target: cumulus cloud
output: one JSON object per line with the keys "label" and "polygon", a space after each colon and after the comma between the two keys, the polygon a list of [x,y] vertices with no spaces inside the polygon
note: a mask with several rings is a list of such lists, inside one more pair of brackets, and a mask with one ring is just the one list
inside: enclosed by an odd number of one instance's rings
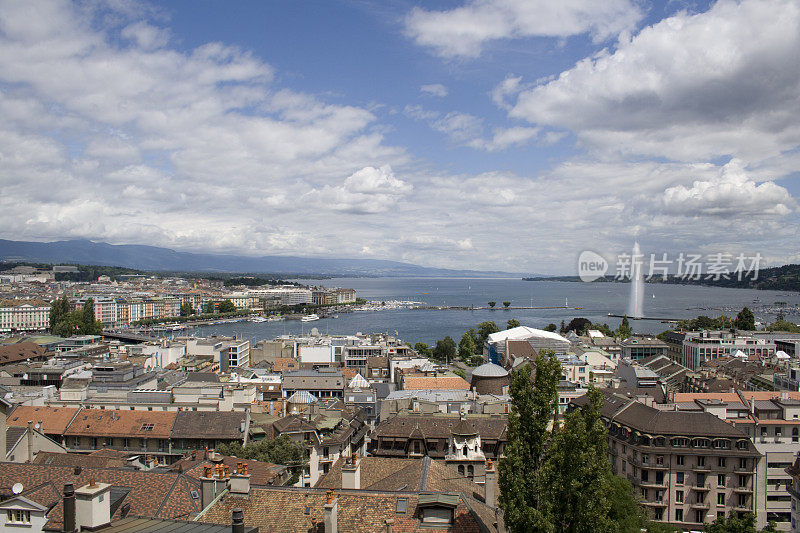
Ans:
{"label": "cumulus cloud", "polygon": [[745,217],[786,216],[797,206],[795,201],[786,189],[769,181],[758,184],[746,172],[741,161],[733,160],[720,169],[719,176],[711,180],[695,180],[690,187],[682,185],[667,188],[663,195],[663,205],[666,213],[690,216],[700,216],[705,215],[727,217]]}
{"label": "cumulus cloud", "polygon": [[459,7],[444,11],[430,11],[420,8],[413,9],[405,19],[406,32],[419,45],[432,48],[438,55],[445,57],[474,57],[479,55],[487,42],[500,39],[540,36],[560,38],[589,33],[595,40],[603,40],[633,29],[644,15],[636,2],[629,0],[571,0],[567,1],[535,0],[471,0]]}
{"label": "cumulus cloud", "polygon": [[[632,38],[622,38],[615,48],[584,59],[552,81],[547,81],[520,93],[510,114],[537,124],[573,130],[585,144],[598,150],[666,157],[686,161],[730,155],[752,160],[793,148],[800,143],[800,124],[795,120],[800,108],[800,4],[791,0],[719,0],[707,12],[696,14],[681,12],[644,29]],[[512,77],[495,90],[500,99],[519,82]]]}
{"label": "cumulus cloud", "polygon": [[305,198],[322,208],[356,214],[373,214],[385,212],[395,206],[401,199],[412,191],[413,186],[396,177],[390,166],[384,166],[379,168],[371,167],[365,167],[348,176],[340,186],[326,186],[322,189],[310,191]]}
{"label": "cumulus cloud", "polygon": [[419,88],[422,93],[430,96],[443,97],[447,96],[448,90],[444,85],[440,84],[430,84],[426,85],[423,85]]}

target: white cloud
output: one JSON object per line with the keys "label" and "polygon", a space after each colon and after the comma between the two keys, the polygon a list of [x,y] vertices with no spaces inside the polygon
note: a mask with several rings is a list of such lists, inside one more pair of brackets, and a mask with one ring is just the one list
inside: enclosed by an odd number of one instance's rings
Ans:
{"label": "white cloud", "polygon": [[663,203],[666,213],[691,216],[749,217],[784,216],[792,212],[796,206],[796,202],[785,188],[768,181],[759,184],[749,177],[740,160],[733,160],[722,168],[718,176],[710,180],[695,180],[690,187],[680,185],[668,188],[664,191]]}
{"label": "white cloud", "polygon": [[636,3],[629,0],[563,0],[559,1],[543,0],[470,0],[463,5],[447,11],[430,11],[420,8],[413,9],[406,18],[406,32],[418,45],[433,48],[436,53],[444,57],[474,57],[480,54],[485,44],[493,40],[536,36],[553,37],[566,37],[588,33],[596,40],[603,40],[633,29],[644,14]]}
{"label": "white cloud", "polygon": [[[794,148],[800,141],[800,125],[796,120],[800,107],[800,5],[791,0],[720,0],[705,13],[693,14],[682,12],[644,29],[632,38],[623,38],[613,51],[607,50],[582,60],[553,80],[521,92],[510,114],[534,123],[574,131],[582,142],[599,151],[666,157],[686,161],[732,155],[751,161]],[[512,77],[496,90],[499,99],[520,82]]]}
{"label": "white cloud", "polygon": [[444,85],[440,84],[430,84],[426,85],[422,85],[419,90],[424,94],[432,96],[440,97],[444,97],[448,95],[448,89]]}
{"label": "white cloud", "polygon": [[374,214],[384,212],[392,208],[405,196],[413,191],[413,186],[397,178],[389,165],[380,168],[370,167],[365,167],[348,176],[340,186],[326,186],[320,190],[315,189],[306,194],[304,198],[318,206],[318,208],[357,214]]}

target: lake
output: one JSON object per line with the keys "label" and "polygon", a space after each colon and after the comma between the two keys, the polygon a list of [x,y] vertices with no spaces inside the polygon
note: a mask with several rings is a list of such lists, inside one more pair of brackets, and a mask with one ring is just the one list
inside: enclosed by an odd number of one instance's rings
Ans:
{"label": "lake", "polygon": [[[263,323],[242,322],[191,328],[185,331],[193,335],[233,335],[255,341],[280,335],[308,333],[312,327],[323,333],[342,334],[377,332],[397,333],[403,341],[433,343],[447,335],[458,341],[465,330],[483,321],[493,320],[502,328],[512,318],[527,326],[541,328],[550,323],[568,322],[574,317],[584,317],[594,322],[607,323],[615,329],[621,320],[607,314],[625,314],[628,306],[629,283],[594,283],[543,281],[531,282],[517,279],[453,278],[336,278],[320,280],[297,280],[306,284],[352,288],[356,289],[358,297],[378,301],[400,300],[425,302],[430,305],[465,306],[486,306],[489,301],[497,302],[497,310],[419,310],[405,309],[340,313],[337,317],[306,323],[294,320]],[[757,319],[775,320],[774,310],[770,307],[776,302],[787,302],[787,320],[799,322],[800,294],[796,292],[766,291],[658,284],[645,284],[644,316],[676,318],[692,318],[701,314],[734,316],[744,305],[754,309]],[[668,325],[655,321],[640,320],[631,322],[635,332],[655,333],[668,329]],[[512,306],[563,306],[567,301],[569,306],[583,309],[503,309],[502,301],[510,301]]]}

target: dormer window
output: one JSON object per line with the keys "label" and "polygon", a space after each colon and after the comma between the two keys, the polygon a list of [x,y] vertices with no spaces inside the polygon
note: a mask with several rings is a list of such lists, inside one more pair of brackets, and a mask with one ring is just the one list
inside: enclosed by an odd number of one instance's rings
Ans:
{"label": "dormer window", "polygon": [[421,494],[418,500],[418,514],[423,525],[432,526],[452,526],[454,522],[455,511],[458,505],[459,497],[457,494],[446,494],[438,493],[436,494]]}

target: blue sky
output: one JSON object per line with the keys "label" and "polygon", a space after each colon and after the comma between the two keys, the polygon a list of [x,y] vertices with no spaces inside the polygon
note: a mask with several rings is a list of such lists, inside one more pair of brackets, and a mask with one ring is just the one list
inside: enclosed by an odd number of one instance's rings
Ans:
{"label": "blue sky", "polygon": [[435,266],[570,274],[580,251],[593,250],[611,258],[638,238],[647,253],[760,253],[771,263],[797,262],[800,128],[796,120],[800,106],[800,5],[789,0],[722,0],[718,2],[611,0],[460,0],[448,2],[315,1],[161,2],[110,0],[20,2],[0,0],[0,129],[0,237],[22,240],[77,238],[164,246],[185,250],[261,254],[385,258]]}

